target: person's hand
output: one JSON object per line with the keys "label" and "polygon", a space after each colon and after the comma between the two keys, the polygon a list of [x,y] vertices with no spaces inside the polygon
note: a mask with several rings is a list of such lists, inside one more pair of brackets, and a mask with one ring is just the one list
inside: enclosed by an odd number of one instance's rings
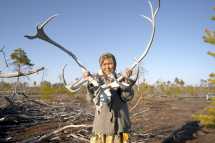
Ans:
{"label": "person's hand", "polygon": [[124,72],[122,74],[123,77],[127,79],[132,75],[132,70],[128,68],[126,68]]}
{"label": "person's hand", "polygon": [[86,80],[88,80],[90,75],[90,72],[89,71],[85,71],[85,70],[81,73],[83,73],[83,78]]}

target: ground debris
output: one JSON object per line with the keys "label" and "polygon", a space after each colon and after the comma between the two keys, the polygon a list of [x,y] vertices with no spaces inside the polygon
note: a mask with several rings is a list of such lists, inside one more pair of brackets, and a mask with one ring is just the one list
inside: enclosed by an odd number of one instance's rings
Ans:
{"label": "ground debris", "polygon": [[[0,101],[1,104],[0,109],[0,142],[9,143],[13,142],[26,143],[50,143],[48,142],[57,143],[88,143],[91,133],[95,107],[90,103],[88,103],[81,99],[69,96],[61,96],[55,96],[56,99],[50,102],[41,101],[39,97],[23,98],[12,100],[7,97]],[[172,137],[177,138],[183,134],[187,135],[191,135],[190,133],[186,133],[184,125],[188,125],[188,121],[192,121],[192,114],[200,111],[206,107],[207,103],[203,98],[181,98],[165,97],[161,97],[157,98],[148,96],[141,100],[140,99],[138,106],[131,111],[132,130],[130,135],[131,139],[131,143],[160,143]],[[215,139],[215,130],[205,130],[199,129],[197,133],[192,134],[194,138],[192,140],[188,140],[189,143],[212,143]],[[136,104],[136,102],[132,102],[130,108],[131,110]],[[194,125],[195,129],[199,127]],[[172,134],[177,132],[180,134]]]}
{"label": "ground debris", "polygon": [[71,106],[61,106],[44,104],[42,101],[26,100],[15,100],[11,102],[4,107],[0,108],[0,142],[15,142],[30,143],[35,142],[33,143],[46,142],[72,142],[74,139],[74,142],[85,142],[89,141],[89,136],[91,133],[93,115],[83,111],[78,104],[74,104]]}

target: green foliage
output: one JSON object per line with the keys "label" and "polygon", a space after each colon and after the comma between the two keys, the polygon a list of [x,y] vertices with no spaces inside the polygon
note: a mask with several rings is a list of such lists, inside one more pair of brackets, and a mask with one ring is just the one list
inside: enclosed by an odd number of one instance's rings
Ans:
{"label": "green foliage", "polygon": [[204,42],[205,42],[215,45],[215,32],[213,31],[211,31],[207,29],[205,31],[205,35],[203,36]]}
{"label": "green foliage", "polygon": [[[215,45],[215,31],[210,31],[212,30],[205,29],[205,35],[203,37],[204,41],[211,44]],[[215,20],[215,16],[212,16],[211,20]],[[214,54],[211,55],[214,56]],[[215,8],[213,8],[214,9],[215,11]]]}
{"label": "green foliage", "polygon": [[0,91],[8,91],[12,89],[12,85],[9,83],[2,81],[0,83]]}
{"label": "green foliage", "polygon": [[199,89],[200,88],[196,88],[192,86],[187,86],[186,89],[186,93],[189,95],[194,95],[192,96],[198,95],[199,92],[200,94]]}
{"label": "green foliage", "polygon": [[215,128],[215,101],[213,98],[213,100],[210,104],[210,108],[209,106],[206,110],[206,113],[204,114],[198,114],[193,116],[194,118],[194,119],[198,120],[207,127],[211,128]]}
{"label": "green foliage", "polygon": [[[194,118],[198,120],[202,123],[207,127],[211,127],[215,128],[215,101],[214,99],[210,105],[210,107],[206,109],[206,114],[202,114],[194,115]],[[203,37],[204,41],[210,44],[215,45],[215,31],[211,31],[207,29],[205,31],[205,35]],[[212,90],[214,94],[215,89],[214,91],[215,79],[215,73],[211,73],[209,76],[208,83],[214,86],[211,87],[213,88],[210,88],[208,92],[212,92]],[[209,55],[213,57],[215,57],[215,53],[213,52],[208,52],[208,56]],[[212,20],[215,20],[215,18],[213,15]]]}
{"label": "green foliage", "polygon": [[[212,84],[212,87],[215,86],[215,73],[210,73],[209,76],[208,82],[211,86]],[[210,92],[211,92],[215,91],[215,88],[210,88]]]}
{"label": "green foliage", "polygon": [[135,89],[136,94],[141,94],[154,95],[161,96],[159,95],[170,96],[182,96],[180,95],[194,96],[207,94],[208,88],[203,86],[195,86],[185,85],[184,81],[180,79],[178,78],[177,77],[178,81],[182,81],[184,82],[178,82],[184,84],[179,84],[174,81],[172,84],[170,81],[165,82],[161,81],[157,81],[155,85],[150,85],[145,82],[139,85]]}
{"label": "green foliage", "polygon": [[135,92],[137,95],[142,94],[154,94],[154,87],[145,82],[143,83],[139,84],[141,85],[136,86],[134,90],[135,90]]}
{"label": "green foliage", "polygon": [[[193,115],[193,118],[196,120],[198,120],[207,127],[211,128],[215,128],[215,107],[212,106],[212,107],[207,108],[206,110],[206,114],[199,114]],[[211,102],[214,103],[215,103],[215,102]]]}
{"label": "green foliage", "polygon": [[208,115],[198,114],[200,115],[195,115],[192,117],[196,120],[198,120],[207,127],[210,128],[215,128],[215,120],[214,116]]}
{"label": "green foliage", "polygon": [[43,95],[49,95],[54,93],[54,89],[51,87],[51,83],[47,81],[43,81],[45,82],[42,82],[40,86],[42,96]]}
{"label": "green foliage", "polygon": [[185,85],[183,84],[185,84],[183,80],[176,77],[174,81],[176,85],[183,86]]}
{"label": "green foliage", "polygon": [[10,56],[13,61],[14,64],[17,65],[22,65],[33,66],[33,64],[32,64],[30,59],[28,57],[26,53],[23,49],[19,48],[16,49],[12,52]]}
{"label": "green foliage", "polygon": [[215,57],[215,53],[214,52],[210,52],[209,50],[208,55],[209,55],[213,57]]}
{"label": "green foliage", "polygon": [[158,92],[154,91],[158,94],[159,94],[171,96],[175,96],[182,95],[186,93],[187,93],[185,83],[183,80],[176,77],[173,83],[172,83],[169,81],[165,82],[161,81],[157,81],[156,84],[155,88],[157,91]]}
{"label": "green foliage", "polygon": [[41,99],[46,100],[52,100],[54,97],[54,95],[61,94],[66,94],[71,95],[71,94],[68,90],[64,88],[63,84],[53,84],[53,86],[50,82],[46,81],[44,81],[40,83],[40,87]]}
{"label": "green foliage", "polygon": [[42,94],[40,97],[41,100],[48,101],[52,101],[54,98],[54,96],[50,94]]}

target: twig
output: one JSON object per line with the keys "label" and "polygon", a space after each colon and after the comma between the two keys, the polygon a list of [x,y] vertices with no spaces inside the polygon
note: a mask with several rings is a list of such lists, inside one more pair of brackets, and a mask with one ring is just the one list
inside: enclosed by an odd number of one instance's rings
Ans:
{"label": "twig", "polygon": [[86,142],[91,142],[89,140],[83,137],[75,135],[76,134],[70,134],[70,136],[71,136],[78,139]]}
{"label": "twig", "polygon": [[131,116],[131,118],[133,118],[145,112],[149,111],[149,109],[147,109],[136,113],[133,113]]}
{"label": "twig", "polygon": [[134,106],[130,108],[129,112],[133,111],[138,105],[143,97],[142,95],[144,94],[141,94],[138,99]]}
{"label": "twig", "polygon": [[93,126],[91,125],[82,124],[80,125],[68,125],[58,129],[48,134],[44,135],[39,138],[39,141],[41,141],[48,138],[53,135],[58,133],[66,129],[71,128],[81,128],[79,127],[89,128]]}

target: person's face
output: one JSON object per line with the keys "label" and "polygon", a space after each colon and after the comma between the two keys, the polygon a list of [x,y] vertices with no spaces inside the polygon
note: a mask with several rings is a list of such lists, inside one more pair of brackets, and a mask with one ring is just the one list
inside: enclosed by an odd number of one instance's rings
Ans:
{"label": "person's face", "polygon": [[101,68],[104,74],[107,75],[112,74],[115,70],[115,66],[113,60],[111,58],[108,58],[104,59],[104,60],[102,64],[101,63]]}

